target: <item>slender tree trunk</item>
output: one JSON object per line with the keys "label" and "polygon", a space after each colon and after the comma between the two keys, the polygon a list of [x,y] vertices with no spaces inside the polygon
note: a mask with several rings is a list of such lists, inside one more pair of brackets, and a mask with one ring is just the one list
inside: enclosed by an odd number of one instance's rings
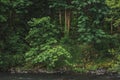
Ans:
{"label": "slender tree trunk", "polygon": [[71,14],[70,10],[65,9],[65,32],[68,36],[69,34],[70,30],[70,26],[71,22],[70,24],[71,16],[70,18]]}
{"label": "slender tree trunk", "polygon": [[[71,17],[71,10],[70,9],[66,9],[65,7],[65,35],[68,36],[69,36],[70,29],[70,25],[71,23],[70,24],[71,19],[70,15]],[[67,5],[70,5],[71,4],[71,0],[67,0]]]}
{"label": "slender tree trunk", "polygon": [[[12,31],[13,29],[13,11],[14,10],[10,9],[9,14],[9,25],[11,29]],[[10,0],[10,3],[12,3],[12,0]]]}
{"label": "slender tree trunk", "polygon": [[65,36],[67,32],[67,10],[65,8]]}
{"label": "slender tree trunk", "polygon": [[9,25],[11,28],[12,30],[12,11],[10,11],[9,16]]}
{"label": "slender tree trunk", "polygon": [[67,30],[69,34],[70,28],[70,20],[71,16],[70,18],[71,14],[69,9],[67,12]]}
{"label": "slender tree trunk", "polygon": [[59,20],[60,26],[62,23],[62,13],[60,9],[59,11]]}
{"label": "slender tree trunk", "polygon": [[111,22],[111,34],[113,34],[113,30],[112,21]]}
{"label": "slender tree trunk", "polygon": [[[9,12],[9,25],[11,29],[12,32],[13,30],[14,34],[16,30],[15,25],[16,12],[15,10],[11,8]],[[11,3],[14,1],[10,0],[10,4]]]}

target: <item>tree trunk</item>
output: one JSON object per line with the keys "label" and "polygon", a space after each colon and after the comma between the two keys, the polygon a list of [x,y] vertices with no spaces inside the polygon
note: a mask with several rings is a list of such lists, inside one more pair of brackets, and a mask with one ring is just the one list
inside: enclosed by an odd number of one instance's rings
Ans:
{"label": "tree trunk", "polygon": [[67,10],[65,8],[65,36],[67,33]]}
{"label": "tree trunk", "polygon": [[69,34],[70,28],[70,18],[71,14],[69,9],[67,12],[67,30]]}
{"label": "tree trunk", "polygon": [[60,9],[59,11],[59,20],[60,26],[62,23],[62,13]]}
{"label": "tree trunk", "polygon": [[71,17],[70,18],[71,14],[70,10],[65,9],[65,32],[68,36],[69,35],[70,29],[70,23],[71,25],[70,21]]}
{"label": "tree trunk", "polygon": [[[70,24],[71,18],[71,10],[70,9],[66,9],[65,7],[65,35],[67,35],[68,37],[70,30],[70,26],[71,22]],[[70,5],[71,4],[71,0],[67,0],[67,4]]]}
{"label": "tree trunk", "polygon": [[113,25],[111,20],[111,34],[113,34]]}

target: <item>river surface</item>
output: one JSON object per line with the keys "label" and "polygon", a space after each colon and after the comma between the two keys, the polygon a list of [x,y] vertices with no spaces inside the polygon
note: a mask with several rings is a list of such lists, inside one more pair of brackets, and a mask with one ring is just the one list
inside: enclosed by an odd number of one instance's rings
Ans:
{"label": "river surface", "polygon": [[0,73],[0,80],[120,80],[120,76],[109,76],[111,75],[107,76],[108,75],[104,76],[106,75],[102,76],[88,75],[84,75],[76,74],[78,75],[74,74],[18,74],[4,73]]}

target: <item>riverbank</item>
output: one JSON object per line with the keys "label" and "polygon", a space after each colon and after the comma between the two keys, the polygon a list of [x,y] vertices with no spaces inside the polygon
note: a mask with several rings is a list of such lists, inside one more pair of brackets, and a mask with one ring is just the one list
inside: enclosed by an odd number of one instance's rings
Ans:
{"label": "riverbank", "polygon": [[109,76],[119,75],[120,73],[120,72],[114,71],[109,71],[105,69],[103,69],[91,70],[84,72],[78,72],[71,70],[52,70],[38,69],[34,70],[36,69],[17,69],[19,68],[13,69],[14,68],[11,69],[7,72],[13,73],[11,74],[22,73],[27,74],[31,73],[40,74],[84,74],[95,75],[99,76],[104,75],[111,75]]}

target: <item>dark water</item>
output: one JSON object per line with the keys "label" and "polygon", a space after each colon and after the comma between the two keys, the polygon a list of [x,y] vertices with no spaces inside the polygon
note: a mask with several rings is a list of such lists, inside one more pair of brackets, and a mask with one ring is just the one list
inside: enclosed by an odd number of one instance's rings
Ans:
{"label": "dark water", "polygon": [[4,73],[0,73],[0,80],[120,80],[120,77],[118,76],[109,76],[111,75],[107,76],[102,76],[88,75],[82,75],[78,74],[80,75],[70,74],[16,74]]}

